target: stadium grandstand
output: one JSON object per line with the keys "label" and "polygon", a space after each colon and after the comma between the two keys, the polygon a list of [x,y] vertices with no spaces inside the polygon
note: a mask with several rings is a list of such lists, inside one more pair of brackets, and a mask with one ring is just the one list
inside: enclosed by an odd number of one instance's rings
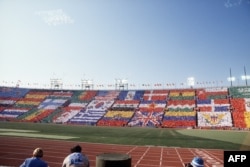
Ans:
{"label": "stadium grandstand", "polygon": [[70,124],[96,126],[118,126],[139,127],[172,128],[196,128],[227,129],[250,129],[250,86],[241,86],[202,88],[158,89],[134,90],[125,89],[120,90],[116,89],[112,90],[95,90],[91,89],[75,90],[68,90],[57,88],[42,89],[0,86],[0,121],[30,122],[35,122],[61,124]]}

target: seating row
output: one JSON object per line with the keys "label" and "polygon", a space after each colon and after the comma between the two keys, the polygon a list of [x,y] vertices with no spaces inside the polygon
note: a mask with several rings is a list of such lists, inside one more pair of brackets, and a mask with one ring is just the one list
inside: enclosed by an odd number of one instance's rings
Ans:
{"label": "seating row", "polygon": [[[137,90],[120,91],[116,90],[110,91],[106,90],[98,91],[91,90],[81,91],[40,90],[28,90],[19,88],[0,88],[0,119],[7,119],[14,118],[21,121],[31,121],[78,124],[120,126],[146,126],[153,127],[157,126],[170,127],[192,126],[205,127],[223,126],[240,127],[250,127],[249,121],[250,117],[247,113],[250,111],[250,98],[235,98],[242,88],[234,89],[201,89],[197,90],[193,89],[173,90],[149,90],[145,91]],[[248,96],[247,89],[243,89],[244,94]],[[19,92],[20,96],[16,96],[15,92]],[[235,93],[230,96],[229,92]]]}

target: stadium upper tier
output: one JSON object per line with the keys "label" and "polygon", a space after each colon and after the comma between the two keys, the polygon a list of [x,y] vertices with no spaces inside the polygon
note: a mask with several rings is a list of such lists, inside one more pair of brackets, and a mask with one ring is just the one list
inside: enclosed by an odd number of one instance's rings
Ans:
{"label": "stadium upper tier", "polygon": [[9,87],[0,87],[0,120],[5,121],[35,122],[50,123],[75,124],[84,125],[107,126],[122,126],[163,127],[171,127],[185,128],[189,127],[196,128],[242,128],[240,129],[250,128],[250,87],[234,87],[226,88],[222,87],[218,88],[191,89],[149,90],[64,90],[15,88]]}

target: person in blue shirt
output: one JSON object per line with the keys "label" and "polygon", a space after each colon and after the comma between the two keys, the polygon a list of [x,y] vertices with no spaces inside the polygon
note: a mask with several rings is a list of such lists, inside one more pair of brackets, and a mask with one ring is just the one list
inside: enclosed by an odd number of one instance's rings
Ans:
{"label": "person in blue shirt", "polygon": [[90,167],[90,165],[88,157],[84,154],[82,153],[82,149],[80,145],[77,145],[73,147],[70,150],[70,154],[66,157],[65,158],[63,162],[62,167]]}
{"label": "person in blue shirt", "polygon": [[197,156],[193,158],[191,162],[192,163],[189,163],[185,164],[185,167],[204,167],[204,160],[200,157]]}
{"label": "person in blue shirt", "polygon": [[40,158],[44,157],[43,156],[43,150],[40,148],[36,148],[33,152],[33,156],[30,158],[26,158],[24,162],[19,166],[22,167],[49,167],[47,163],[48,162],[46,162]]}

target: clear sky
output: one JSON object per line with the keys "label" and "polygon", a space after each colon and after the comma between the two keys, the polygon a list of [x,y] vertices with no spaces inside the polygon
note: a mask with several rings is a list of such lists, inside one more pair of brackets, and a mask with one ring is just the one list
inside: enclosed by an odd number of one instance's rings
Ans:
{"label": "clear sky", "polygon": [[187,77],[195,77],[195,83],[209,82],[230,85],[227,79],[230,75],[230,70],[238,83],[245,83],[241,79],[241,75],[244,75],[244,65],[248,76],[250,74],[250,0],[0,0],[0,83],[12,82],[50,84],[50,78],[61,78],[65,84],[80,84],[82,79],[92,80],[94,84],[114,84],[116,79],[126,79],[128,83],[137,85],[158,83],[163,84],[174,83],[178,86],[183,83],[187,84]]}

